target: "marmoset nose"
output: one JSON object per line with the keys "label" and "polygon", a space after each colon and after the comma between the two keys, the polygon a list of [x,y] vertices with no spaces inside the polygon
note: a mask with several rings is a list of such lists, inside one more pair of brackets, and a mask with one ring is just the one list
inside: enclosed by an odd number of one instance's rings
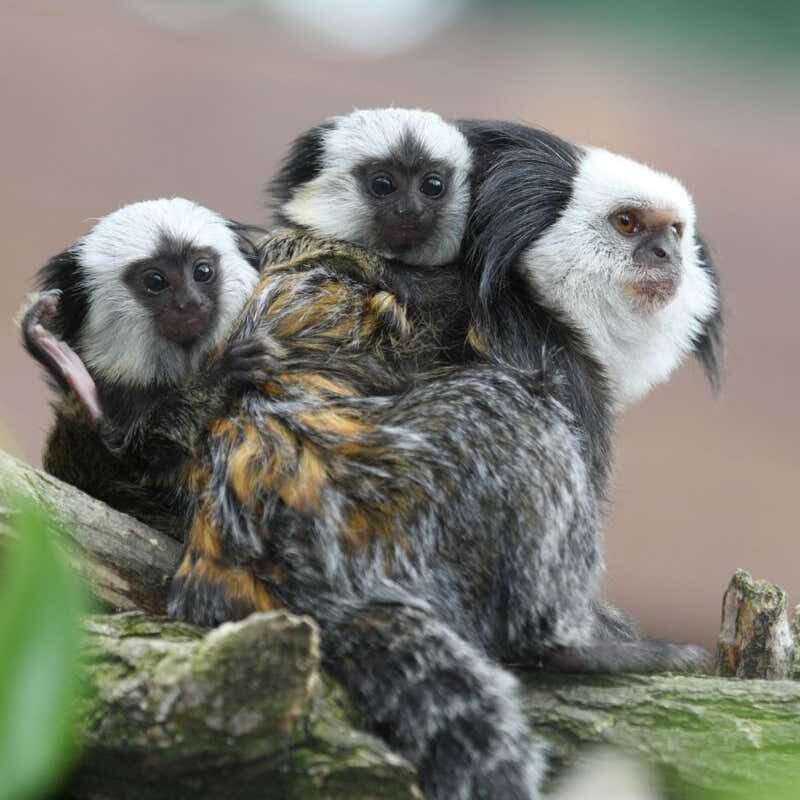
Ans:
{"label": "marmoset nose", "polygon": [[665,259],[669,257],[667,253],[662,247],[655,245],[651,251],[657,259]]}
{"label": "marmoset nose", "polygon": [[189,313],[196,311],[200,308],[202,304],[200,295],[197,292],[190,289],[185,289],[175,292],[173,298],[173,307],[177,310],[182,312]]}
{"label": "marmoset nose", "polygon": [[410,200],[402,200],[397,203],[395,207],[396,216],[402,219],[413,220],[418,219],[422,216],[424,209],[423,205],[421,203]]}
{"label": "marmoset nose", "polygon": [[681,258],[680,243],[676,236],[669,229],[652,232],[645,237],[634,251],[633,257],[636,264],[643,268],[679,270],[681,264]]}

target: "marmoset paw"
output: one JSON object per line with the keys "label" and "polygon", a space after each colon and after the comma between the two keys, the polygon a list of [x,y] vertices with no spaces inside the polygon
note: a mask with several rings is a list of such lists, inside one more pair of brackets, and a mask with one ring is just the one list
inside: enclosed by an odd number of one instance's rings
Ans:
{"label": "marmoset paw", "polygon": [[563,672],[610,673],[704,672],[710,664],[710,657],[707,651],[699,645],[678,644],[656,639],[617,640],[603,639],[581,645],[558,647],[542,655],[540,664],[545,668]]}
{"label": "marmoset paw", "polygon": [[283,353],[282,347],[268,336],[261,335],[228,343],[216,366],[221,377],[235,385],[260,385],[272,378],[280,368],[280,360]]}
{"label": "marmoset paw", "polygon": [[168,613],[171,617],[202,626],[213,627],[224,622],[241,619],[256,611],[266,611],[282,607],[272,596],[264,584],[248,569],[205,557],[197,557],[187,552],[170,585],[167,605]]}

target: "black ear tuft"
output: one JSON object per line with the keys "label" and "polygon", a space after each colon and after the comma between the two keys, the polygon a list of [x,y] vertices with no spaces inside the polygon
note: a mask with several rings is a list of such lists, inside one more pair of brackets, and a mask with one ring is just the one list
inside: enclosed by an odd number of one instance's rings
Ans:
{"label": "black ear tuft", "polygon": [[36,282],[40,290],[58,289],[61,293],[58,308],[52,327],[54,333],[74,347],[76,338],[82,326],[88,310],[88,301],[86,291],[82,284],[82,271],[78,256],[77,243],[66,250],[51,258],[38,272]]}
{"label": "black ear tuft", "polygon": [[697,235],[699,265],[710,275],[715,290],[716,300],[716,306],[714,311],[708,319],[704,321],[703,328],[693,342],[693,349],[705,372],[713,391],[717,392],[720,386],[724,351],[722,299],[719,279],[710,256],[709,249],[705,241]]}
{"label": "black ear tuft", "polygon": [[261,226],[231,220],[227,220],[227,224],[229,228],[234,234],[236,238],[238,249],[245,260],[256,270],[260,272],[261,264],[261,252],[258,247],[258,241],[269,235],[269,230]]}
{"label": "black ear tuft", "polygon": [[529,247],[557,220],[572,197],[574,181],[582,154],[579,148],[545,131],[512,123],[464,120],[458,123],[470,143],[476,157],[477,171],[472,214],[469,219],[464,261],[477,286],[481,302],[485,305],[495,302],[506,284],[517,259]]}
{"label": "black ear tuft", "polygon": [[312,180],[319,174],[322,168],[322,159],[324,151],[324,134],[335,127],[336,122],[332,120],[314,127],[294,140],[276,175],[268,185],[266,190],[279,222],[287,222],[280,212],[281,207],[290,200],[296,188]]}

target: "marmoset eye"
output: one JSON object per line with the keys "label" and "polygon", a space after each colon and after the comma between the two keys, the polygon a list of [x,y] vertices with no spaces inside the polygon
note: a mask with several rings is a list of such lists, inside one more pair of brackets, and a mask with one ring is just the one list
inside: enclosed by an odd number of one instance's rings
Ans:
{"label": "marmoset eye", "polygon": [[169,283],[163,274],[154,270],[146,273],[143,277],[143,284],[145,289],[149,294],[156,295],[161,293],[168,287]]}
{"label": "marmoset eye", "polygon": [[427,196],[433,198],[441,196],[445,189],[445,185],[443,179],[439,176],[435,174],[430,174],[424,178],[420,186],[420,191]]}
{"label": "marmoset eye", "polygon": [[378,197],[384,197],[394,192],[396,187],[392,178],[387,174],[381,173],[372,177],[369,184],[371,192]]}
{"label": "marmoset eye", "polygon": [[214,271],[209,262],[205,261],[199,261],[194,268],[193,277],[196,282],[209,282],[214,276]]}
{"label": "marmoset eye", "polygon": [[625,236],[631,236],[639,232],[642,227],[641,223],[636,213],[631,210],[622,210],[613,214],[610,219],[612,225],[619,233]]}

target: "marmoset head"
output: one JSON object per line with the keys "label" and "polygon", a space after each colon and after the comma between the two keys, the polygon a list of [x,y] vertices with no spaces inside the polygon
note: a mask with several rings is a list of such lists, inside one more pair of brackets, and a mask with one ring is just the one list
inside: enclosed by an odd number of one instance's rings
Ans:
{"label": "marmoset head", "polygon": [[232,224],[208,209],[181,198],[142,201],[128,205],[100,219],[91,231],[42,267],[39,277],[40,288],[62,291],[54,324],[56,331],[78,353],[94,377],[124,386],[140,387],[176,383],[199,366],[203,358],[223,339],[258,279],[255,263],[246,259],[240,247],[242,240]]}
{"label": "marmoset head", "polygon": [[411,265],[432,266],[451,262],[459,252],[469,206],[470,152],[465,136],[435,113],[413,109],[390,108],[362,110],[330,119],[297,138],[270,188],[280,221],[309,228],[316,235],[348,241],[374,250],[382,255]]}
{"label": "marmoset head", "polygon": [[603,149],[578,147],[541,131],[512,125],[514,144],[494,159],[477,190],[473,219],[472,261],[481,273],[481,295],[484,303],[496,302],[498,292],[512,269],[523,275],[537,299],[580,332],[589,352],[605,371],[616,404],[621,406],[641,397],[652,386],[666,379],[687,353],[695,352],[713,383],[717,381],[720,355],[721,321],[718,281],[705,247],[696,232],[694,201],[678,180]]}

